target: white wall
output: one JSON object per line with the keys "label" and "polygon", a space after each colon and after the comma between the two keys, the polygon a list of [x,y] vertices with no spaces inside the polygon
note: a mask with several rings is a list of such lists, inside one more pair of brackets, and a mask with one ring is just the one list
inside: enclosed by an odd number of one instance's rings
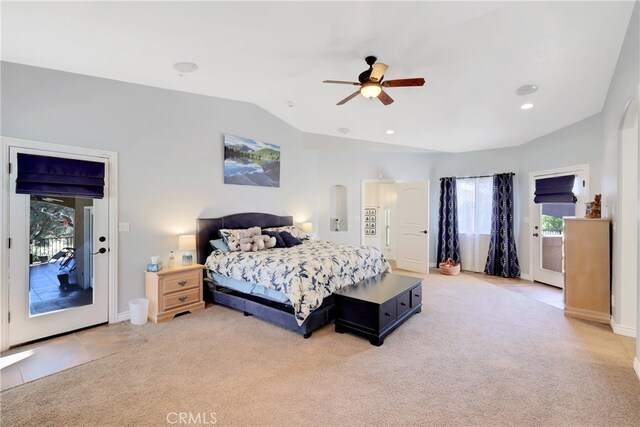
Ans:
{"label": "white wall", "polygon": [[[601,136],[602,129],[600,115],[594,115],[584,120],[517,147],[456,154],[440,154],[432,156],[431,195],[431,228],[436,232],[438,217],[439,177],[486,175],[504,172],[515,172],[514,181],[514,214],[518,256],[521,272],[526,275],[530,274],[529,255],[530,234],[528,220],[530,202],[529,197],[529,176],[530,172],[588,163],[590,167],[590,191],[592,195],[600,192],[601,150],[602,145]],[[432,264],[436,263],[436,241],[432,237],[430,251]]]}
{"label": "white wall", "polygon": [[[119,233],[119,312],[128,311],[128,300],[145,295],[143,269],[151,255],[167,256],[169,251],[177,249],[177,234],[195,233],[196,218],[253,211],[293,215],[295,220],[315,222],[316,203],[317,167],[315,153],[302,147],[300,132],[259,107],[250,104],[3,62],[1,66],[2,90],[2,132],[5,136],[115,151],[119,152],[119,221],[130,223],[131,231]],[[231,133],[281,145],[281,188],[273,188],[227,185],[223,184],[223,133]]]}
{"label": "white wall", "polygon": [[[602,113],[603,119],[603,136],[604,142],[602,154],[603,159],[602,182],[603,195],[609,199],[611,216],[615,226],[613,237],[613,292],[617,304],[613,309],[613,318],[614,326],[630,332],[639,329],[637,311],[637,289],[639,280],[637,272],[623,271],[623,264],[638,263],[637,254],[635,259],[629,259],[622,250],[623,245],[622,236],[634,232],[630,229],[625,230],[621,220],[620,188],[619,183],[621,166],[635,167],[637,175],[638,163],[621,165],[619,158],[623,155],[620,142],[622,122],[626,106],[630,98],[639,96],[640,62],[639,52],[640,48],[640,5],[636,3],[612,79]],[[630,173],[628,169],[622,173]]]}

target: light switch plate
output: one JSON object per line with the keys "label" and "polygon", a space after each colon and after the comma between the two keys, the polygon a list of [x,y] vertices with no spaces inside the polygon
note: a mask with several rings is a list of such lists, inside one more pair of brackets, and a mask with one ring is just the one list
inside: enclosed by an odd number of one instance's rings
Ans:
{"label": "light switch plate", "polygon": [[119,225],[119,231],[122,232],[126,232],[130,231],[130,223],[126,222],[120,222]]}

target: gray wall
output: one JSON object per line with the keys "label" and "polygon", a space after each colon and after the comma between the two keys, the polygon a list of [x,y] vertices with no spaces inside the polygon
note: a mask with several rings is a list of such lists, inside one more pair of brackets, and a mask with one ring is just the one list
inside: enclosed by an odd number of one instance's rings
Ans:
{"label": "gray wall", "polygon": [[[318,221],[317,236],[322,239],[351,244],[360,244],[362,183],[362,179],[377,179],[381,177],[398,181],[427,181],[429,177],[430,159],[429,155],[423,152],[393,152],[393,146],[385,147],[379,143],[371,146],[344,138],[303,133],[304,144],[318,149]],[[343,185],[347,187],[349,226],[347,232],[329,232],[329,188],[334,185]],[[376,151],[365,151],[372,149]]]}
{"label": "gray wall", "polygon": [[[437,232],[439,185],[439,178],[447,176],[462,176],[489,175],[502,172],[514,172],[515,225],[518,255],[522,273],[530,275],[529,254],[529,224],[525,223],[525,218],[529,216],[529,173],[539,171],[588,163],[590,167],[590,193],[600,193],[601,153],[602,142],[601,137],[602,130],[600,115],[594,115],[584,120],[517,147],[455,154],[444,154],[432,155],[431,184],[431,230]],[[430,251],[432,264],[436,262],[436,239],[432,238],[430,242],[432,246]]]}
{"label": "gray wall", "polygon": [[[620,147],[619,141],[621,125],[627,103],[631,97],[638,98],[640,87],[640,4],[636,2],[605,102],[602,113],[603,119],[603,141],[602,156],[603,160],[602,183],[603,195],[609,198],[613,222],[617,225],[619,220],[618,201],[618,184]],[[628,281],[623,284],[620,283],[621,260],[617,253],[619,241],[618,237],[626,232],[616,225],[614,234],[613,291],[617,303],[613,310],[613,316],[616,323],[629,328],[636,327],[636,334],[640,329],[640,318],[637,314],[637,307],[640,303],[637,298],[639,277],[634,281]],[[629,304],[631,299],[636,301],[635,306]],[[640,342],[636,354],[640,354]]]}
{"label": "gray wall", "polygon": [[[5,136],[115,151],[119,152],[119,221],[130,223],[130,232],[120,232],[118,312],[128,311],[128,300],[144,295],[144,267],[151,255],[167,256],[169,251],[177,249],[177,234],[195,233],[195,221],[197,217],[216,216],[239,212],[256,211],[293,215],[297,219],[315,221],[316,203],[317,167],[315,153],[302,147],[300,132],[255,105],[3,62],[1,70],[2,86],[2,132]],[[282,145],[281,188],[274,188],[224,185],[222,167],[222,133],[230,133]]]}

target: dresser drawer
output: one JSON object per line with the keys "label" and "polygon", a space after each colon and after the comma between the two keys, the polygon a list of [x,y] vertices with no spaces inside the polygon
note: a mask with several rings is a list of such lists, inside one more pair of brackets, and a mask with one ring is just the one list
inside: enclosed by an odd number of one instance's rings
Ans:
{"label": "dresser drawer", "polygon": [[411,290],[410,292],[411,298],[411,309],[420,305],[422,300],[422,285],[419,285]]}
{"label": "dresser drawer", "polygon": [[400,316],[410,309],[410,296],[411,292],[407,291],[396,298],[397,316],[398,317]]}
{"label": "dresser drawer", "polygon": [[201,285],[200,282],[200,277],[198,272],[188,271],[190,272],[186,272],[178,274],[173,274],[169,277],[163,278],[162,293],[164,295],[174,292],[193,288],[197,288]]}
{"label": "dresser drawer", "polygon": [[397,317],[397,309],[396,305],[397,303],[395,298],[385,303],[380,306],[379,319],[379,330],[381,331],[388,325],[394,321]]}
{"label": "dresser drawer", "polygon": [[194,289],[186,291],[167,295],[163,297],[163,311],[173,309],[185,305],[200,301],[199,289]]}

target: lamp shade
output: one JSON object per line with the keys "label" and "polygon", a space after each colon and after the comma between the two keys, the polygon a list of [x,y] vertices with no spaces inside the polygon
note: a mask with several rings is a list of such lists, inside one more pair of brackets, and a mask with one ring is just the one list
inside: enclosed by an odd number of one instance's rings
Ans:
{"label": "lamp shade", "polygon": [[302,223],[302,227],[301,227],[303,231],[307,233],[311,233],[313,230],[313,228],[312,223],[308,222],[304,222],[306,223]]}
{"label": "lamp shade", "polygon": [[195,235],[182,235],[180,236],[179,237],[179,250],[182,251],[187,251],[192,250],[196,248],[196,242]]}

